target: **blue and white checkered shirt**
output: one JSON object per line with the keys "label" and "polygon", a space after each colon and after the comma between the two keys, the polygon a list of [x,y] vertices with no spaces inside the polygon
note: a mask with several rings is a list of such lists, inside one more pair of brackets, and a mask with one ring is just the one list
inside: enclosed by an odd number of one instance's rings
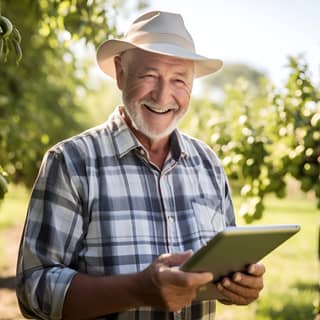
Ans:
{"label": "blue and white checkered shirt", "polygon": [[[235,225],[235,220],[229,187],[222,167],[216,156],[209,147],[197,140],[175,131],[171,138],[170,152],[161,171],[149,162],[147,153],[120,116],[119,110],[115,110],[106,123],[60,143],[47,152],[33,190],[18,260],[17,293],[21,309],[24,315],[43,319],[61,319],[64,300],[69,285],[73,277],[78,271],[96,275],[108,275],[132,273],[141,271],[151,264],[154,259],[163,253],[184,251],[190,249],[196,251],[219,230],[226,225]],[[215,300],[191,304],[178,313],[162,312],[146,307],[117,314],[107,315],[100,319],[137,319],[150,320],[183,319],[187,320],[206,319],[214,319],[215,309]]]}

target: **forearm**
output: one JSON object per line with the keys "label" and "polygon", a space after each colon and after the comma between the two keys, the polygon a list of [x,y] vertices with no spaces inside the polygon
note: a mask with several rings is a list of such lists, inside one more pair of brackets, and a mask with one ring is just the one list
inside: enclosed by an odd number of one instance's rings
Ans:
{"label": "forearm", "polygon": [[149,306],[159,310],[170,311],[176,311],[186,306],[191,304],[196,295],[198,288],[211,281],[213,277],[211,273],[192,273],[184,272],[176,268],[184,262],[190,257],[191,251],[173,254],[164,254],[159,257],[147,268],[142,272],[126,275],[106,276],[102,277],[83,274],[77,274],[72,280],[64,302],[64,319],[91,319],[112,313],[121,312],[130,309],[145,306]]}
{"label": "forearm", "polygon": [[72,280],[65,299],[63,310],[63,319],[90,319],[112,313],[121,312],[132,308],[136,308],[143,305],[142,295],[143,287],[142,274],[138,273],[126,275],[102,276],[95,276],[79,273]]}

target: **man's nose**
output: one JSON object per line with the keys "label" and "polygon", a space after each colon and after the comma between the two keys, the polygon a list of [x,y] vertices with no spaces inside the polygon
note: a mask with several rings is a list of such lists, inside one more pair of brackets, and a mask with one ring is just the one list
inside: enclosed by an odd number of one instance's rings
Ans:
{"label": "man's nose", "polygon": [[168,81],[162,79],[158,81],[154,88],[152,92],[152,97],[154,101],[160,105],[166,105],[172,103],[172,90]]}

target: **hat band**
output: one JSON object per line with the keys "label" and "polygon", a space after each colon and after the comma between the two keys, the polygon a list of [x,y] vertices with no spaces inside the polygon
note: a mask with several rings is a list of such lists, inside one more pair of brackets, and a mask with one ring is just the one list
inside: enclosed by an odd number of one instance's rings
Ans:
{"label": "hat band", "polygon": [[129,33],[124,40],[130,42],[135,45],[139,45],[151,43],[165,43],[170,45],[179,46],[192,52],[195,53],[195,48],[192,42],[187,40],[186,39],[174,34],[163,33],[135,32],[131,37]]}

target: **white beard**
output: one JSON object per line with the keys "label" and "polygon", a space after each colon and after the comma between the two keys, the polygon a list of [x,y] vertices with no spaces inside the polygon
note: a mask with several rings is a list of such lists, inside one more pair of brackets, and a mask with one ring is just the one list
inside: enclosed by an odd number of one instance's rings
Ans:
{"label": "white beard", "polygon": [[175,117],[168,127],[163,131],[159,132],[155,130],[146,123],[140,113],[136,111],[136,108],[132,107],[124,100],[126,113],[129,117],[131,121],[132,125],[135,129],[143,134],[153,141],[161,139],[170,135],[177,127],[179,122],[183,117],[185,113]]}

